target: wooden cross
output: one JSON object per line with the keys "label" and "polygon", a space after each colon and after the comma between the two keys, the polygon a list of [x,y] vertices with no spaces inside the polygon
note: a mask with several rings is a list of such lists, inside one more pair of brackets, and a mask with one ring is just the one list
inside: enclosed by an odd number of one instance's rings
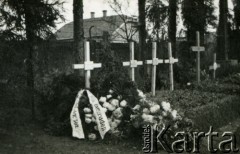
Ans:
{"label": "wooden cross", "polygon": [[197,52],[196,56],[197,62],[197,66],[196,64],[197,70],[197,82],[200,83],[200,79],[201,81],[200,76],[200,71],[201,73],[200,64],[200,52],[205,51],[205,47],[201,47],[200,44],[200,35],[198,31],[196,33],[196,46],[193,46],[192,49],[193,52]]}
{"label": "wooden cross", "polygon": [[216,53],[214,53],[213,58],[213,65],[209,67],[209,70],[213,70],[213,79],[217,78],[216,77],[216,71],[219,67],[220,69],[220,64],[217,64],[216,59]]}
{"label": "wooden cross", "polygon": [[95,63],[92,61],[90,61],[90,47],[89,42],[85,41],[84,44],[84,52],[85,60],[84,64],[74,64],[73,67],[75,69],[84,69],[85,71],[85,88],[90,89],[90,85],[91,71],[95,69],[93,68],[101,68],[101,63]]}
{"label": "wooden cross", "polygon": [[135,81],[135,68],[139,66],[137,65],[143,65],[143,62],[142,61],[138,61],[134,59],[134,42],[130,42],[130,62],[123,62],[123,66],[128,66],[131,68],[130,79],[131,77],[132,81]]}
{"label": "wooden cross", "polygon": [[170,41],[168,44],[168,51],[169,59],[164,61],[166,62],[164,63],[169,63],[169,70],[170,84],[170,90],[173,91],[174,90],[174,86],[173,73],[173,64],[178,62],[178,59],[174,59],[172,56],[172,47]]}
{"label": "wooden cross", "polygon": [[162,61],[164,60],[156,58],[157,48],[157,44],[158,43],[154,42],[152,44],[152,60],[146,60],[146,64],[152,64],[152,82],[151,87],[152,95],[155,96],[156,80],[156,66],[164,62]]}

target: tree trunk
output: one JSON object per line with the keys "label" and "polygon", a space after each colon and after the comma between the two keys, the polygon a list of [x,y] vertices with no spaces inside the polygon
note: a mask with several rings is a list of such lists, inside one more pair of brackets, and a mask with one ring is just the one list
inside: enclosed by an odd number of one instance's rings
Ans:
{"label": "tree trunk", "polygon": [[220,0],[219,3],[219,12],[220,10],[219,17],[218,34],[218,45],[217,47],[218,57],[222,59],[228,60],[229,45],[228,38],[229,40],[228,31],[228,26],[227,28],[228,22],[228,4],[227,0]]}
{"label": "tree trunk", "polygon": [[184,0],[183,2],[184,12],[184,16],[186,24],[187,30],[187,39],[191,46],[196,45],[196,32],[199,31],[200,33],[200,41],[201,45],[204,45],[204,38],[206,22],[206,10],[204,2],[206,0]]}
{"label": "tree trunk", "polygon": [[27,4],[31,3],[31,0],[30,2],[26,0],[26,4],[24,8],[25,12],[25,21],[26,31],[26,35],[28,46],[28,53],[26,66],[27,68],[27,84],[29,92],[29,98],[31,105],[32,114],[32,118],[35,119],[35,109],[34,92],[35,91],[34,84],[34,60],[33,55],[34,49],[35,37],[31,23],[31,19],[33,19],[33,18],[30,11],[32,10],[28,8]]}
{"label": "tree trunk", "polygon": [[[206,0],[199,0],[199,14],[200,18],[199,21],[200,19],[199,27],[197,31],[199,31],[200,35],[200,45],[204,46],[205,43],[203,42],[205,41],[204,36],[205,32],[206,18],[206,11],[204,1]],[[195,35],[196,37],[196,33],[195,31]]]}
{"label": "tree trunk", "polygon": [[240,30],[240,0],[234,0],[234,6],[235,4],[234,11],[234,19],[235,17],[234,21],[235,19],[236,30]]}
{"label": "tree trunk", "polygon": [[[75,63],[83,63],[84,61],[84,38],[83,21],[83,0],[74,0],[73,3],[74,26],[74,53],[73,55],[75,59]],[[80,75],[82,76],[84,75],[84,71],[82,70],[80,70]]]}
{"label": "tree trunk", "polygon": [[[139,20],[139,59],[144,60],[145,60],[146,56],[146,52],[145,54],[146,48],[146,17],[145,19],[146,15],[145,10],[146,0],[138,0],[138,4]],[[146,73],[146,68],[144,64],[143,74],[145,77]]]}
{"label": "tree trunk", "polygon": [[177,13],[177,0],[169,0],[169,27],[168,32],[169,40],[172,44],[172,53],[175,58],[176,56],[176,37],[177,25],[176,21]]}

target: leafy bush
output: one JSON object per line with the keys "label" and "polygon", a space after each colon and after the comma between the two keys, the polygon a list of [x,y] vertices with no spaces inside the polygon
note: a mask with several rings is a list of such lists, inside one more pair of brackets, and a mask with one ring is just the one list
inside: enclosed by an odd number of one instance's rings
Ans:
{"label": "leafy bush", "polygon": [[84,78],[79,76],[75,74],[65,75],[67,74],[60,74],[52,80],[47,91],[42,95],[42,99],[43,99],[40,105],[42,117],[45,122],[47,126],[46,130],[50,133],[54,135],[62,135],[69,134],[71,132],[69,116],[76,96],[80,88],[84,88]]}
{"label": "leafy bush", "polygon": [[[49,89],[42,94],[43,101],[40,106],[41,106],[42,112],[45,118],[44,119],[47,125],[46,130],[50,133],[54,135],[69,135],[71,132],[69,117],[75,98],[77,94],[80,89],[85,87],[85,79],[75,74],[65,75],[67,74],[52,74],[45,79],[47,84],[43,89]],[[98,97],[106,95],[110,89],[114,90],[118,94],[125,98],[134,104],[136,100],[135,96],[137,92],[137,88],[134,82],[131,81],[128,74],[126,69],[122,65],[121,61],[106,52],[102,52],[99,58],[102,62],[102,69],[96,69],[93,73],[91,79],[91,91],[94,95]],[[55,77],[51,80],[51,76]]]}
{"label": "leafy bush", "polygon": [[240,73],[236,73],[238,74],[233,74],[224,79],[223,80],[224,83],[235,84],[236,85],[240,85]]}
{"label": "leafy bush", "polygon": [[233,66],[229,64],[223,64],[225,65],[220,65],[222,66],[218,69],[217,69],[216,73],[216,77],[219,78],[225,78],[231,75],[233,75],[237,73],[240,73],[240,65]]}
{"label": "leafy bush", "polygon": [[216,81],[211,80],[207,80],[203,81],[199,84],[196,83],[192,85],[194,89],[201,91],[215,93],[220,93],[233,95],[235,94],[239,94],[240,92],[240,75],[238,74],[234,74],[229,76],[228,76],[224,78],[215,80]]}

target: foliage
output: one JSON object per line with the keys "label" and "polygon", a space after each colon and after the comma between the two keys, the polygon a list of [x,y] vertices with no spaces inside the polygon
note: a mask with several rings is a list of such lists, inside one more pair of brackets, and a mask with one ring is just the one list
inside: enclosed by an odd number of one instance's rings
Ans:
{"label": "foliage", "polygon": [[4,28],[5,26],[5,30],[0,31],[1,36],[6,40],[19,39],[23,39],[27,37],[27,29],[31,31],[31,32],[36,38],[43,39],[47,38],[48,36],[52,34],[52,28],[56,28],[55,21],[59,21],[59,19],[63,20],[64,19],[62,15],[61,14],[62,9],[63,11],[62,4],[64,3],[57,0],[50,1],[42,0],[33,1],[29,0],[2,0],[0,3],[0,28]]}
{"label": "foliage", "polygon": [[[159,37],[159,33],[166,31],[166,29],[168,18],[168,6],[166,5],[166,1],[156,0],[152,1],[148,1],[146,10],[147,14],[148,15],[146,15],[149,22],[153,24],[153,28],[152,32],[154,36]],[[163,33],[162,35],[164,35]]]}
{"label": "foliage", "polygon": [[177,51],[178,55],[179,62],[178,62],[176,66],[174,66],[174,70],[175,74],[174,76],[176,80],[176,82],[180,83],[185,84],[189,82],[194,80],[195,78],[195,71],[194,53],[190,51],[189,46],[191,45],[187,42],[181,42]]}
{"label": "foliage", "polygon": [[116,57],[115,57],[108,52],[106,51],[104,51],[100,53],[99,57],[99,61],[103,62],[102,63],[102,68],[95,71],[91,79],[92,84],[92,88],[91,88],[93,93],[99,95],[97,96],[106,95],[107,92],[108,94],[109,89],[112,89],[119,92],[120,93],[126,93],[128,92],[123,92],[127,89],[131,89],[132,87],[136,87],[136,85],[130,80],[127,69],[122,66],[122,63],[120,59]]}
{"label": "foliage", "polygon": [[[56,135],[60,135],[69,134],[71,131],[69,124],[69,114],[71,110],[76,96],[78,91],[85,86],[84,79],[74,74],[67,75],[65,74],[60,74],[56,72],[47,76],[42,80],[46,81],[44,88],[41,88],[43,101],[41,105],[42,110],[42,114],[46,117],[47,131],[52,134]],[[99,97],[108,94],[109,89],[113,89],[118,94],[125,98],[134,104],[137,91],[136,85],[131,81],[127,72],[123,66],[119,59],[115,58],[110,54],[103,50],[99,56],[100,61],[102,61],[102,68],[94,71],[91,78],[91,91],[95,96]],[[47,88],[49,90],[46,92]]]}
{"label": "foliage", "polygon": [[233,1],[234,5],[234,14],[235,20],[234,21],[236,25],[236,29],[239,30],[240,30],[240,1],[239,0],[235,0]]}
{"label": "foliage", "polygon": [[46,125],[46,131],[54,135],[64,135],[68,134],[69,135],[71,131],[69,117],[75,98],[80,88],[84,88],[84,78],[82,78],[74,74],[67,75],[65,74],[56,75],[58,76],[52,78],[51,80],[51,75],[44,80],[49,80],[45,87],[42,90],[42,100],[40,105],[39,106],[41,110],[41,114],[42,116],[41,120],[44,120]]}
{"label": "foliage", "polygon": [[240,86],[240,73],[239,72],[236,74],[232,74],[228,77],[224,79],[223,80],[224,83],[227,83],[236,85]]}
{"label": "foliage", "polygon": [[231,75],[233,75],[237,73],[240,73],[239,68],[240,70],[240,65],[237,65],[233,66],[229,64],[223,64],[216,72],[216,76],[219,78],[225,78]]}
{"label": "foliage", "polygon": [[[184,0],[182,6],[182,12],[184,23],[187,29],[187,36],[189,41],[193,41],[195,38],[195,33],[196,31],[200,31],[202,37],[204,34],[204,32],[206,32],[208,27],[211,26],[216,27],[216,16],[214,16],[214,4],[212,0]],[[200,40],[203,41],[203,39]]]}
{"label": "foliage", "polygon": [[222,59],[228,60],[229,56],[228,54],[229,46],[229,34],[231,30],[230,26],[229,17],[230,14],[229,13],[228,1],[226,0],[221,0],[223,1],[219,1],[219,22],[217,32],[217,47],[218,57]]}

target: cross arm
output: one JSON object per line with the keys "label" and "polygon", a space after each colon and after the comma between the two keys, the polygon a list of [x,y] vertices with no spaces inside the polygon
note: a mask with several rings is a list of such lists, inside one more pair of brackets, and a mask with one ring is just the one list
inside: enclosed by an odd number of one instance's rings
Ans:
{"label": "cross arm", "polygon": [[175,58],[171,57],[163,62],[173,64],[178,62],[178,59],[173,59]]}
{"label": "cross arm", "polygon": [[214,65],[209,67],[209,70],[217,70],[215,69],[220,68],[220,64],[214,63]]}
{"label": "cross arm", "polygon": [[132,60],[129,62],[123,62],[123,66],[137,67],[139,65],[143,65],[143,62],[142,61]]}
{"label": "cross arm", "polygon": [[198,46],[195,46],[191,47],[191,50],[195,52],[200,52],[205,51],[205,47]]}
{"label": "cross arm", "polygon": [[153,58],[153,60],[147,60],[145,61],[147,65],[148,64],[157,65],[161,63],[163,63],[163,59]]}
{"label": "cross arm", "polygon": [[100,63],[95,63],[92,61],[88,61],[84,62],[84,64],[74,64],[73,67],[75,69],[80,69],[89,70],[93,70],[95,68],[101,68],[102,66],[102,64]]}
{"label": "cross arm", "polygon": [[73,64],[72,67],[73,65],[73,69],[84,69],[84,64]]}

